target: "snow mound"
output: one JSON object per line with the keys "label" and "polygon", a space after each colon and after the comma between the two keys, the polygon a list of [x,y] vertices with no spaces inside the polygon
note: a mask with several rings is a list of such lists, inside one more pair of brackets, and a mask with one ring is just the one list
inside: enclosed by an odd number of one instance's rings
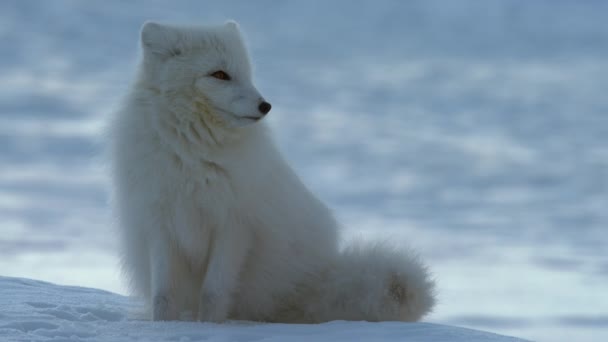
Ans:
{"label": "snow mound", "polygon": [[389,322],[378,323],[337,321],[324,324],[308,325],[286,324],[271,324],[252,322],[231,322],[224,324],[217,324],[193,322],[152,322],[131,319],[129,313],[135,311],[140,304],[131,298],[96,289],[57,285],[29,279],[0,277],[0,340],[53,341],[255,341],[363,341],[496,341],[523,341],[518,339],[484,332],[436,324]]}

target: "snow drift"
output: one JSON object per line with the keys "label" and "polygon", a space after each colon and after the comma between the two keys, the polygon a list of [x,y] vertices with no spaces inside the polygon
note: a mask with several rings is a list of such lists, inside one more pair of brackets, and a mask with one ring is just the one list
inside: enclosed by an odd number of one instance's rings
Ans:
{"label": "snow drift", "polygon": [[176,341],[328,341],[334,342],[359,340],[381,341],[523,341],[518,339],[485,332],[436,324],[391,322],[376,323],[335,321],[323,324],[270,324],[254,322],[234,321],[224,324],[189,322],[154,322],[134,320],[129,315],[142,304],[130,298],[97,289],[69,286],[62,286],[34,280],[20,278],[0,277],[0,339],[14,341]]}

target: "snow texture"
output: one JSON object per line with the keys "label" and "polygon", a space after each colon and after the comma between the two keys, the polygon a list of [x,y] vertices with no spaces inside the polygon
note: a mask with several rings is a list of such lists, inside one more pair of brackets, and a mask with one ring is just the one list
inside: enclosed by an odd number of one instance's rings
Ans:
{"label": "snow texture", "polygon": [[130,319],[130,312],[136,310],[137,304],[132,299],[105,291],[81,287],[61,286],[39,281],[20,278],[0,277],[0,338],[4,341],[176,341],[269,341],[301,341],[334,342],[359,340],[364,341],[434,341],[470,342],[481,341],[524,341],[519,339],[478,331],[436,324],[391,322],[376,323],[335,321],[324,324],[271,324],[241,321],[219,324],[192,322],[153,322]]}

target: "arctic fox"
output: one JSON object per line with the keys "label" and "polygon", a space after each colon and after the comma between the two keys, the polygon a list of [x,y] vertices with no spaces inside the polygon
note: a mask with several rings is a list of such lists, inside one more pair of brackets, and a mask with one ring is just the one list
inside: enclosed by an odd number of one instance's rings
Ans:
{"label": "arctic fox", "polygon": [[412,255],[381,244],[355,244],[342,250],[338,246],[338,225],[331,213],[304,185],[284,160],[275,146],[263,119],[272,107],[253,85],[250,60],[237,23],[230,21],[223,25],[185,27],[146,22],[141,31],[142,58],[135,84],[110,124],[113,189],[113,199],[121,235],[123,269],[134,293],[146,299],[149,317],[154,320],[194,320],[220,322],[233,319],[242,320],[313,323],[334,320],[417,320],[430,311],[434,303],[433,284],[424,266]]}

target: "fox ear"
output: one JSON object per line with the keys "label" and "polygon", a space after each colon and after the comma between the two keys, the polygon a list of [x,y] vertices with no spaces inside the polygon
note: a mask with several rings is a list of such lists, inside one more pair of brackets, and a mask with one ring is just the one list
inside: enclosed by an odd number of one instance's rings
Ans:
{"label": "fox ear", "polygon": [[141,42],[144,49],[145,50],[164,55],[172,55],[179,54],[178,44],[179,34],[174,28],[154,22],[148,21],[143,24],[141,31]]}
{"label": "fox ear", "polygon": [[237,22],[233,20],[229,20],[225,23],[225,27],[236,31],[240,31],[239,26]]}

